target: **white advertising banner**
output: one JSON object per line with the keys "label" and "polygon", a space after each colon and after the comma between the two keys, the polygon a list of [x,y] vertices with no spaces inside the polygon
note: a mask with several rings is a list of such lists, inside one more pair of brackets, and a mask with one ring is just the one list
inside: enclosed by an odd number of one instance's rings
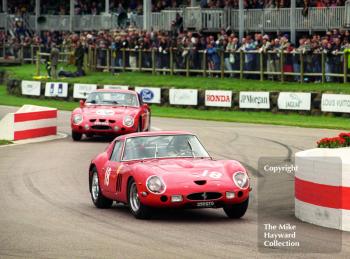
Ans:
{"label": "white advertising banner", "polygon": [[88,95],[88,94],[96,90],[97,89],[97,85],[95,84],[74,84],[74,86],[73,97],[77,99],[86,99]]}
{"label": "white advertising banner", "polygon": [[45,88],[45,96],[50,97],[67,97],[68,95],[68,83],[60,82],[47,82]]}
{"label": "white advertising banner", "polygon": [[198,91],[195,89],[170,89],[169,92],[169,100],[170,104],[177,105],[197,105],[198,103]]}
{"label": "white advertising banner", "polygon": [[205,106],[224,107],[231,107],[232,103],[232,91],[211,90],[206,90],[205,93]]}
{"label": "white advertising banner", "polygon": [[269,92],[240,92],[239,101],[239,108],[256,109],[269,109],[270,107],[270,103]]}
{"label": "white advertising banner", "polygon": [[104,89],[119,89],[128,90],[129,86],[125,85],[104,85]]}
{"label": "white advertising banner", "polygon": [[334,94],[322,94],[321,110],[324,112],[337,112],[350,113],[350,95]]}
{"label": "white advertising banner", "polygon": [[293,92],[281,92],[279,93],[278,102],[278,108],[284,110],[310,110],[311,108],[311,93]]}
{"label": "white advertising banner", "polygon": [[135,87],[135,91],[139,93],[141,95],[143,102],[148,103],[155,103],[160,104],[161,102],[161,88],[145,87]]}
{"label": "white advertising banner", "polygon": [[23,80],[21,83],[22,96],[23,95],[29,95],[36,96],[40,96],[41,90],[41,82],[39,81],[29,81]]}

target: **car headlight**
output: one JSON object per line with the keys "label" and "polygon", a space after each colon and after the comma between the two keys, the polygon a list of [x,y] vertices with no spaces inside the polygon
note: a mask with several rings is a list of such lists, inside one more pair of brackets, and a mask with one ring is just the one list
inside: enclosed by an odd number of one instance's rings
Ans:
{"label": "car headlight", "polygon": [[83,121],[83,117],[82,114],[75,114],[73,117],[73,124],[77,124],[76,125],[81,123]]}
{"label": "car headlight", "polygon": [[157,194],[161,194],[165,192],[166,187],[163,181],[160,177],[154,175],[149,177],[146,182],[147,189],[151,192]]}
{"label": "car headlight", "polygon": [[233,174],[233,180],[236,186],[242,189],[247,189],[249,186],[249,178],[246,172],[239,171]]}
{"label": "car headlight", "polygon": [[133,126],[134,122],[134,118],[131,116],[128,115],[124,117],[123,121],[123,125],[129,127]]}

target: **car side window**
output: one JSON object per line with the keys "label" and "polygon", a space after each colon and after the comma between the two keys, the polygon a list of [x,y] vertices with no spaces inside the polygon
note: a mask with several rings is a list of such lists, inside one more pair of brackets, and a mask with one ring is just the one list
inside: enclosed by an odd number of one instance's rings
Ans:
{"label": "car side window", "polygon": [[119,162],[120,160],[121,151],[122,147],[122,142],[120,141],[116,141],[114,146],[112,154],[110,158],[111,161],[114,161]]}

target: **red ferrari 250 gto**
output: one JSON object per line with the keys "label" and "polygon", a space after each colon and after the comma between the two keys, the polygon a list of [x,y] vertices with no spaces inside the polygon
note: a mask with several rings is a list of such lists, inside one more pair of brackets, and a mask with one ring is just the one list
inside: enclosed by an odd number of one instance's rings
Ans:
{"label": "red ferrari 250 gto", "polygon": [[89,172],[89,186],[93,203],[97,208],[107,208],[111,206],[114,200],[128,205],[132,214],[137,218],[149,218],[153,208],[169,207],[176,208],[223,208],[227,216],[231,218],[239,218],[244,215],[248,207],[250,187],[249,177],[244,167],[238,162],[234,160],[215,160],[210,157],[195,135],[187,132],[174,132],[157,131],[153,132],[135,133],[118,137],[108,146],[106,150],[91,161]]}
{"label": "red ferrari 250 gto", "polygon": [[96,90],[88,95],[86,101],[80,100],[80,107],[75,109],[72,113],[71,118],[72,138],[76,141],[80,140],[83,134],[89,137],[96,135],[118,135],[136,132],[146,131],[150,131],[150,109],[148,105],[143,103],[141,98],[137,92],[128,90]]}

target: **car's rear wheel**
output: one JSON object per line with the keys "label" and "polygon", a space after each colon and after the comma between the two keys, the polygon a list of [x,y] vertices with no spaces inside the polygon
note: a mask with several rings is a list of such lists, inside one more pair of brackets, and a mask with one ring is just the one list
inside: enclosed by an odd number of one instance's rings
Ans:
{"label": "car's rear wheel", "polygon": [[92,200],[94,204],[97,208],[110,208],[113,203],[113,200],[106,198],[102,193],[100,188],[98,174],[96,168],[93,168],[92,173],[91,185],[90,190]]}
{"label": "car's rear wheel", "polygon": [[134,180],[132,180],[134,179],[130,180],[128,187],[128,202],[129,208],[131,212],[136,218],[141,219],[146,219],[150,218],[150,209],[146,206],[142,204],[139,198],[137,187],[137,186]]}
{"label": "car's rear wheel", "polygon": [[241,203],[237,204],[232,204],[224,206],[223,208],[226,214],[229,218],[233,218],[236,219],[240,218],[244,216],[248,207],[249,201],[249,197],[247,200]]}
{"label": "car's rear wheel", "polygon": [[72,131],[72,139],[75,141],[80,141],[82,138],[82,134],[77,132]]}

